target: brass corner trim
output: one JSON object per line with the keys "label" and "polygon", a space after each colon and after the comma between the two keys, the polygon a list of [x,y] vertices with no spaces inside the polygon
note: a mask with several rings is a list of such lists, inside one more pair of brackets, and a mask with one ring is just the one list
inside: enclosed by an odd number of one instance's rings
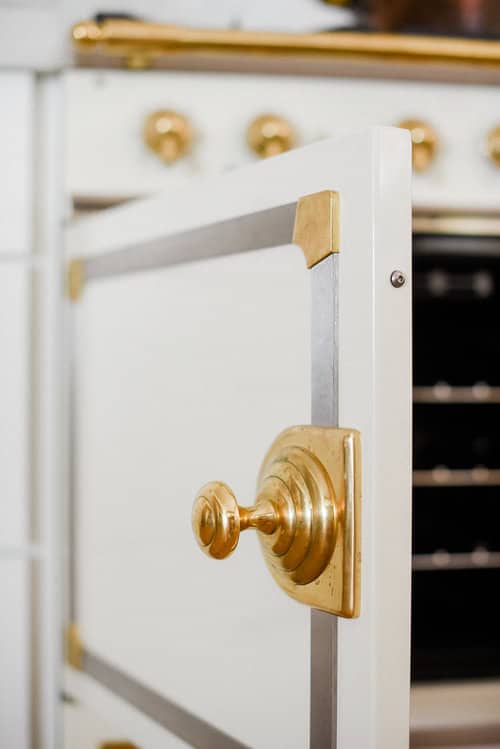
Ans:
{"label": "brass corner trim", "polygon": [[339,193],[326,190],[321,192],[315,193],[301,197],[297,204],[293,237],[293,243],[300,247],[304,254],[308,269],[312,267],[329,255],[340,251],[339,220]]}
{"label": "brass corner trim", "polygon": [[77,624],[71,621],[67,626],[65,640],[65,658],[68,665],[78,670],[82,670],[83,664],[83,648]]}
{"label": "brass corner trim", "polygon": [[85,276],[84,263],[82,259],[72,259],[67,266],[66,283],[66,294],[69,300],[73,302],[78,301],[82,296],[85,280]]}

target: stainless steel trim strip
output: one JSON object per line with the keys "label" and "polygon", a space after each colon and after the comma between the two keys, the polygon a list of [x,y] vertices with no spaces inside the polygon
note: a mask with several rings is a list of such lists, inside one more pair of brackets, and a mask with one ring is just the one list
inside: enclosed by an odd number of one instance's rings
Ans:
{"label": "stainless steel trim strip", "polygon": [[[312,383],[312,407],[311,420],[313,424],[321,426],[338,426],[338,288],[339,256],[335,254],[326,258],[311,269],[311,301]],[[337,617],[315,610],[311,610],[311,674],[310,719],[310,748],[315,749],[337,749]]]}
{"label": "stainless steel trim strip", "polygon": [[165,267],[177,264],[244,252],[292,244],[292,239],[295,216],[296,202],[218,222],[187,231],[99,255],[83,258],[85,278],[86,281],[104,277],[115,276]]}
{"label": "stainless steel trim strip", "polygon": [[246,745],[236,740],[177,704],[145,686],[91,652],[85,650],[83,654],[83,671],[102,685],[162,726],[168,731],[196,749],[250,749]]}

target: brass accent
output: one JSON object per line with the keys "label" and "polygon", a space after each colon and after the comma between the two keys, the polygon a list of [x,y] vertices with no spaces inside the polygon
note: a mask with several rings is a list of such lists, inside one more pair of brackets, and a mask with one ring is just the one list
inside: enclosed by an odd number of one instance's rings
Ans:
{"label": "brass accent", "polygon": [[164,161],[170,164],[175,162],[188,152],[193,142],[193,130],[188,120],[184,115],[172,110],[160,110],[152,113],[146,118],[144,129],[144,140],[147,146]]}
{"label": "brass accent", "polygon": [[368,61],[382,60],[391,63],[430,63],[451,65],[455,64],[500,67],[500,46],[496,40],[477,39],[382,33],[345,32],[300,34],[187,28],[127,19],[108,19],[100,22],[82,21],[73,26],[71,36],[74,47],[81,53],[98,53],[113,57],[129,58],[138,55],[149,60],[174,53],[265,56],[321,58],[344,58]]}
{"label": "brass accent", "polygon": [[264,158],[280,154],[289,150],[294,146],[295,138],[293,129],[286,119],[277,115],[271,114],[264,114],[254,119],[250,124],[247,130],[247,142],[249,146],[259,157]]}
{"label": "brass accent", "polygon": [[500,126],[497,126],[488,133],[486,141],[486,145],[487,153],[490,159],[495,166],[500,167]]}
{"label": "brass accent", "polygon": [[99,749],[138,749],[137,745],[131,743],[127,741],[106,741],[99,744]]}
{"label": "brass accent", "polygon": [[361,489],[360,434],[353,430],[307,426],[286,429],[275,441],[264,459],[259,476],[256,503],[250,507],[240,507],[231,489],[223,482],[213,482],[204,486],[197,495],[193,508],[192,521],[195,538],[203,551],[212,558],[222,559],[230,555],[237,546],[240,532],[250,528],[256,528],[266,563],[276,582],[293,598],[312,607],[350,619],[359,615],[360,595],[360,495]]}
{"label": "brass accent", "polygon": [[65,650],[66,662],[75,669],[82,670],[83,653],[83,649],[76,623],[72,622],[68,624],[66,632]]}
{"label": "brass accent", "polygon": [[66,284],[66,289],[67,297],[73,302],[79,300],[82,294],[85,280],[84,264],[82,259],[74,259],[69,262],[67,269]]}
{"label": "brass accent", "polygon": [[152,58],[149,56],[140,52],[135,52],[126,58],[126,67],[130,70],[137,70],[135,71],[145,70],[151,67],[152,63]]}
{"label": "brass accent", "polygon": [[412,155],[413,169],[418,172],[423,172],[430,166],[435,157],[436,151],[438,146],[439,140],[436,130],[427,122],[416,119],[407,119],[398,123],[398,127],[409,130],[410,132],[412,144]]}
{"label": "brass accent", "polygon": [[293,235],[293,243],[299,246],[303,250],[308,268],[312,267],[330,254],[339,252],[339,194],[334,191],[323,191],[302,197],[298,201],[296,211]]}

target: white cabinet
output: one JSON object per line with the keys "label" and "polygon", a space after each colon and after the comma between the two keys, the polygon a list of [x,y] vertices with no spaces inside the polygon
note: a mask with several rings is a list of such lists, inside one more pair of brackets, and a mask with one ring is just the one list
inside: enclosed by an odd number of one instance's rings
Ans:
{"label": "white cabinet", "polygon": [[30,627],[31,615],[29,577],[29,561],[18,559],[0,559],[0,598],[2,609],[0,620],[0,671],[2,675],[0,686],[0,746],[28,749],[31,744],[31,682]]}
{"label": "white cabinet", "polygon": [[0,618],[0,670],[2,677],[0,688],[0,745],[26,749],[30,741],[31,670],[30,653],[31,622],[29,545],[30,539],[30,369],[30,323],[29,290],[31,275],[27,270],[0,261],[0,348],[2,359],[0,374],[0,471],[2,487],[0,499],[0,598],[2,614]]}
{"label": "white cabinet", "polygon": [[0,350],[2,364],[0,370],[0,464],[1,487],[0,506],[0,670],[2,677],[0,688],[0,745],[27,749],[31,741],[31,586],[31,494],[32,484],[31,461],[31,303],[32,201],[33,111],[34,89],[32,76],[23,72],[0,72]]}
{"label": "white cabinet", "polygon": [[32,75],[24,71],[6,72],[0,70],[0,163],[2,175],[0,182],[0,254],[32,253],[31,223],[33,208],[32,201],[34,173],[33,158],[35,145],[33,125],[35,112],[34,107],[34,87]]}
{"label": "white cabinet", "polygon": [[0,473],[2,477],[2,489],[0,503],[0,548],[18,548],[28,542],[29,536],[30,466],[30,344],[31,332],[30,309],[30,287],[32,280],[30,270],[0,261],[0,347],[3,364],[0,371],[0,411],[2,415],[0,427]]}

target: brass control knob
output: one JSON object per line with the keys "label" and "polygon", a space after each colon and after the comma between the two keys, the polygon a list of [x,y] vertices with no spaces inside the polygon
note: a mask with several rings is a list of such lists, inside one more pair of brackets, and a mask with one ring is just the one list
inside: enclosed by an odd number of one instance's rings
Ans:
{"label": "brass control knob", "polygon": [[500,126],[497,126],[490,131],[487,136],[486,143],[486,147],[488,156],[495,166],[500,167]]}
{"label": "brass control knob", "polygon": [[250,148],[261,158],[267,158],[288,151],[294,146],[295,140],[294,130],[287,120],[279,116],[271,114],[266,114],[258,117],[251,122],[247,130],[247,142]]}
{"label": "brass control knob", "polygon": [[187,118],[183,115],[172,110],[160,110],[152,113],[147,117],[144,127],[144,139],[147,146],[162,159],[169,164],[175,162],[188,152],[192,145],[194,136],[192,128]]}
{"label": "brass control knob", "polygon": [[409,130],[410,132],[412,144],[412,157],[413,169],[418,172],[422,172],[428,169],[435,157],[439,142],[439,139],[436,130],[428,123],[424,121],[413,119],[407,119],[399,123],[398,127]]}
{"label": "brass control knob", "polygon": [[326,611],[349,617],[356,616],[359,610],[359,511],[360,492],[359,469],[359,435],[355,431],[314,427],[297,427],[284,431],[275,441],[264,460],[259,477],[256,502],[252,507],[239,506],[234,494],[227,484],[217,481],[206,484],[197,494],[192,511],[192,528],[198,544],[207,555],[215,559],[225,559],[235,550],[242,530],[256,529],[266,564],[278,584],[292,597]]}

